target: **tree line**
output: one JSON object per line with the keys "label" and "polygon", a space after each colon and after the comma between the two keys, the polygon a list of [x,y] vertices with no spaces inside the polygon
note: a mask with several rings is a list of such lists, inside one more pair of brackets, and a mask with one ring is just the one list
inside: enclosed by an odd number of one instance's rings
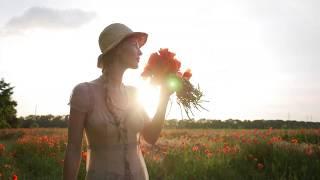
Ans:
{"label": "tree line", "polygon": [[[175,119],[165,120],[164,128],[199,128],[203,129],[207,128],[218,129],[255,129],[253,128],[262,129],[266,129],[271,127],[277,129],[284,129],[307,128],[320,128],[320,122],[309,122],[299,121],[291,120],[293,121],[277,120],[264,120],[264,119],[249,121],[251,120],[243,120],[243,121],[236,119],[221,120],[203,119],[196,120],[194,119],[187,119],[179,120]],[[17,118],[16,115],[17,112],[15,108],[17,106],[17,102],[12,99],[13,88],[1,78],[0,83],[0,128],[31,128],[40,127],[49,128],[54,127],[63,128],[67,128],[68,126],[69,115],[61,115],[55,116],[50,114],[48,115],[30,115],[25,117],[21,117]]]}
{"label": "tree line", "polygon": [[[256,120],[247,120],[229,119],[225,120],[209,119],[197,119],[199,120],[191,119],[185,119],[181,120],[175,119],[169,119],[164,122],[164,128],[171,129],[225,129],[267,129],[271,127],[275,129],[285,129],[316,128],[320,128],[320,122],[308,122],[292,120],[266,120],[262,119]],[[38,127],[47,128],[67,128],[68,126],[69,115],[61,115],[55,116],[50,114],[48,115],[30,115],[25,117],[21,117],[17,118],[16,124],[11,128],[34,128]]]}
{"label": "tree line", "polygon": [[223,120],[209,119],[205,119],[193,120],[195,119],[188,120],[190,119],[180,120],[173,119],[165,121],[165,128],[175,128],[202,129],[256,129],[254,128],[261,129],[267,129],[271,127],[277,129],[289,129],[312,128],[320,128],[320,122],[308,122],[292,120],[266,120],[262,119],[256,120],[245,120],[231,119]]}

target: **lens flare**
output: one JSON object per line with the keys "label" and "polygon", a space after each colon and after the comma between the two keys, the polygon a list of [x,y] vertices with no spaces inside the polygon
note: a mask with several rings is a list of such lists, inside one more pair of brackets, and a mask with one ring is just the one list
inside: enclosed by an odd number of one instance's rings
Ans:
{"label": "lens flare", "polygon": [[179,91],[181,89],[182,85],[180,80],[175,76],[169,76],[168,80],[167,78],[167,83],[170,89],[174,91]]}

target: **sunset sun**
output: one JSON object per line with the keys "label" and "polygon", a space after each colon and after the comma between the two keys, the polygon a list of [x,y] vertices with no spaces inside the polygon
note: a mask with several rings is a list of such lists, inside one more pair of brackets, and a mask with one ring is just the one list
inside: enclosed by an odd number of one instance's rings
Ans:
{"label": "sunset sun", "polygon": [[150,84],[146,81],[145,80],[142,84],[137,87],[138,89],[138,100],[141,105],[142,105],[149,116],[150,117],[155,113],[157,104],[158,104],[159,98],[159,88]]}

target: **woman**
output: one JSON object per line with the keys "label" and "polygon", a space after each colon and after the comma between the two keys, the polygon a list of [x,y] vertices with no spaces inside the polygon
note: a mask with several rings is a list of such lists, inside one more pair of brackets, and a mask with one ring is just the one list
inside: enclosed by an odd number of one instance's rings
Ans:
{"label": "woman", "polygon": [[140,134],[150,144],[154,144],[158,139],[164,120],[167,104],[170,96],[173,92],[165,85],[161,85],[159,105],[153,119],[149,119],[142,107],[137,103],[135,97],[136,89],[131,86],[125,86],[122,82],[123,74],[128,68],[137,69],[141,53],[140,47],[144,45],[147,39],[148,34],[140,32],[134,32],[123,24],[115,23],[106,27],[101,33],[99,37],[99,45],[102,53],[99,57],[97,66],[102,69],[102,75],[98,78],[89,82],[83,82],[76,85],[73,90],[70,99],[70,112],[68,130],[68,143],[65,156],[63,175],[65,180],[77,179],[78,171],[80,162],[83,133],[84,130],[87,143],[86,180],[111,179],[128,179],[145,180],[149,178],[144,159],[139,146],[138,141]]}

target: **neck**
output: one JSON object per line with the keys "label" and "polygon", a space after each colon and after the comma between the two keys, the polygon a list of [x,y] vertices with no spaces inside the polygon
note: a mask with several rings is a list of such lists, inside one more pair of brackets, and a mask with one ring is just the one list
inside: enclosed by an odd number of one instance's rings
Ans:
{"label": "neck", "polygon": [[114,63],[114,64],[106,69],[102,74],[104,78],[108,81],[109,85],[113,86],[111,87],[119,88],[121,87],[123,78],[123,75],[126,69],[120,66],[120,64],[116,63]]}

